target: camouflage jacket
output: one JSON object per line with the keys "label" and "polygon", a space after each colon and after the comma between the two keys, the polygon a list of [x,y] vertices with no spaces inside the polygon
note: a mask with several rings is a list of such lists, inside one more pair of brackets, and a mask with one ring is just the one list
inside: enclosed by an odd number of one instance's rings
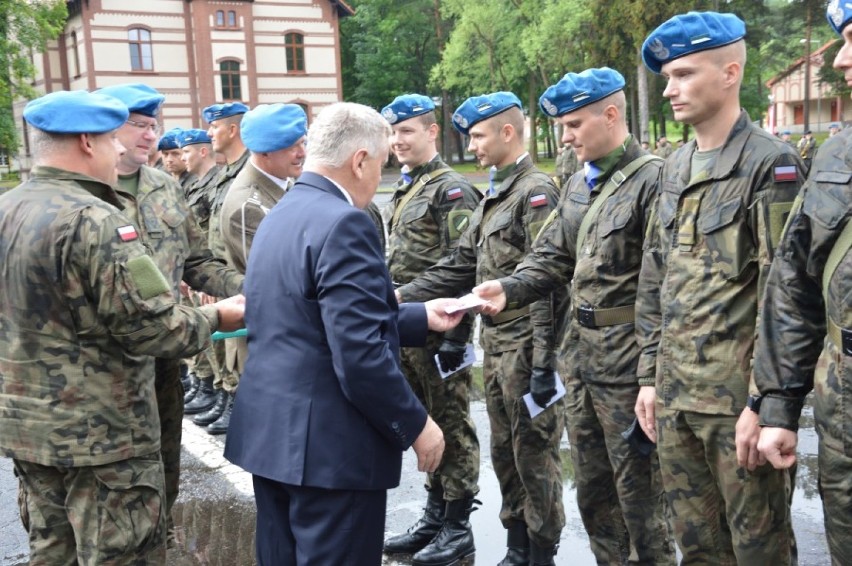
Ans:
{"label": "camouflage jacket", "polygon": [[[461,175],[454,171],[448,171],[423,185],[399,213],[398,221],[390,227],[388,241],[388,268],[395,285],[401,285],[412,281],[427,269],[449,255],[456,246],[461,235],[470,223],[472,213],[482,198],[481,194]],[[405,196],[422,177],[447,166],[437,154],[431,161],[414,169],[409,174],[412,181],[406,182],[402,179],[398,182],[388,212],[392,219]],[[446,337],[461,342],[470,341],[472,326],[471,317],[466,317],[458,327],[448,332]]]}
{"label": "camouflage jacket", "polygon": [[611,175],[646,153],[632,137],[619,161],[590,192],[581,171],[572,176],[560,201],[557,218],[538,237],[532,251],[511,276],[501,280],[508,302],[516,304],[527,304],[573,280],[571,302],[573,312],[568,317],[568,328],[561,343],[560,354],[568,369],[585,382],[598,383],[635,383],[639,352],[632,322],[595,326],[596,322],[575,315],[578,307],[594,317],[604,309],[634,306],[642,257],[642,245],[646,228],[646,214],[655,195],[661,160],[649,162],[629,177],[603,204],[588,229],[581,257],[577,257],[576,249],[579,230],[584,217]]}
{"label": "camouflage jacket", "polygon": [[[412,282],[399,289],[402,299],[407,301],[428,299],[468,292],[473,286],[484,281],[504,277],[510,274],[530,250],[534,239],[558,199],[557,190],[548,176],[534,166],[529,156],[524,156],[511,170],[494,194],[482,200],[472,215],[469,228],[463,233],[455,250]],[[509,320],[495,324],[489,317],[483,317],[481,344],[486,353],[498,353],[533,346],[533,367],[553,367],[555,344],[554,315],[549,297],[533,303],[529,311]]]}
{"label": "camouflage jacket", "polygon": [[261,222],[275,205],[285,194],[285,190],[268,177],[249,161],[235,178],[224,198],[221,210],[221,235],[228,263],[241,273],[245,274],[249,251],[254,237]]}
{"label": "camouflage jacket", "polygon": [[221,219],[221,211],[224,200],[230,187],[248,160],[250,153],[247,149],[234,163],[227,165],[221,169],[209,195],[211,203],[210,212],[210,218],[208,230],[208,246],[215,257],[225,259],[227,255],[224,242],[222,238]]}
{"label": "camouflage jacket", "polygon": [[209,223],[211,204],[210,197],[213,190],[213,186],[218,176],[220,169],[219,165],[215,165],[201,178],[196,180],[188,189],[186,193],[186,198],[190,207],[200,226],[206,235],[209,228]]}
{"label": "camouflage jacket", "polygon": [[371,219],[376,227],[377,232],[379,236],[383,257],[386,256],[387,244],[387,239],[385,226],[380,209],[374,202],[370,202],[364,211]]}
{"label": "camouflage jacket", "polygon": [[192,288],[215,296],[224,297],[239,293],[242,288],[243,276],[228,267],[224,259],[214,258],[207,246],[207,238],[199,226],[177,183],[167,174],[146,166],[140,168],[137,196],[118,191],[118,196],[126,215],[138,227],[140,239],[171,286],[175,295],[179,297],[179,284],[182,279]]}
{"label": "camouflage jacket", "polygon": [[[828,315],[836,327],[848,330],[845,336],[852,336],[852,253],[845,253],[829,281],[827,303],[823,295],[823,273],[827,258],[847,222],[852,221],[852,130],[847,129],[827,141],[819,150],[801,194],[802,206],[794,215],[775,256],[767,283],[755,364],[755,380],[761,394],[766,395],[760,409],[761,424],[796,430],[805,396],[814,386],[814,376],[823,381],[815,403],[825,407],[825,415],[818,415],[818,432],[821,425],[833,427],[832,437],[852,439],[852,407],[846,394],[852,387],[851,361],[852,347],[843,348],[831,338],[826,339]],[[821,352],[825,362],[816,365]]]}
{"label": "camouflage jacket", "polygon": [[183,190],[185,195],[187,194],[190,187],[198,180],[197,176],[185,170],[180,176],[178,180],[177,179],[178,183]]}
{"label": "camouflage jacket", "polygon": [[52,168],[34,167],[30,180],[0,197],[0,287],[0,341],[4,346],[0,362],[0,449],[5,456],[49,466],[95,466],[156,452],[159,448],[160,431],[154,384],[154,357],[185,358],[208,346],[210,333],[218,327],[215,307],[192,309],[177,305],[170,286],[151,260],[111,187],[87,176]]}
{"label": "camouflage jacket", "polygon": [[668,141],[664,144],[656,146],[658,147],[652,152],[656,155],[663,158],[663,159],[667,159],[674,151],[673,146]]}
{"label": "camouflage jacket", "polygon": [[657,385],[657,396],[671,409],[723,415],[738,415],[745,407],[750,386],[758,306],[773,252],[803,176],[801,160],[789,146],[751,124],[748,115],[743,111],[709,170],[701,172],[693,179],[689,178],[695,141],[688,143],[667,159],[662,169],[655,218],[646,241],[637,297],[636,325],[641,354],[637,374],[641,385]]}

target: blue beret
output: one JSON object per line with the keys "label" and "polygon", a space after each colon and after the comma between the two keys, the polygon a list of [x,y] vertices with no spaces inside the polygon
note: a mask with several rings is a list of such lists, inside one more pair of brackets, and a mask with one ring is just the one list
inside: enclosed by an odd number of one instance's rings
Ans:
{"label": "blue beret", "polygon": [[645,40],[642,47],[642,57],[646,66],[655,73],[660,74],[662,65],[677,58],[697,52],[716,48],[731,44],[743,38],[746,32],[745,23],[734,14],[711,12],[691,12],[673,17],[656,28]]}
{"label": "blue beret", "polygon": [[241,138],[244,145],[251,151],[255,153],[272,152],[287,148],[293,145],[302,137],[306,135],[307,129],[307,118],[303,109],[298,104],[279,104],[259,105],[246,113],[241,123]]}
{"label": "blue beret", "polygon": [[625,83],[623,76],[618,72],[608,67],[587,69],[578,74],[569,72],[557,83],[547,88],[539,100],[539,104],[544,113],[553,117],[560,116],[577,110],[585,106],[598,101],[616,92],[623,90]]}
{"label": "blue beret", "polygon": [[224,118],[240,114],[245,114],[249,109],[246,105],[239,102],[231,102],[233,103],[215,104],[204,108],[202,112],[205,121],[209,123]]}
{"label": "blue beret", "polygon": [[179,149],[178,138],[184,131],[180,128],[174,128],[164,133],[161,137],[158,144],[158,150],[170,150]]}
{"label": "blue beret", "polygon": [[103,133],[115,130],[124,124],[129,115],[127,108],[119,99],[98,93],[90,93],[84,90],[78,91],[57,91],[40,97],[31,101],[25,106],[23,115],[27,122],[37,129],[54,134]]}
{"label": "blue beret", "polygon": [[457,108],[452,117],[454,127],[463,134],[467,135],[470,128],[478,122],[501,113],[512,107],[522,108],[521,101],[512,92],[497,92],[489,94],[470,97]]}
{"label": "blue beret", "polygon": [[191,129],[187,130],[183,130],[177,138],[178,147],[182,148],[189,145],[198,144],[208,144],[212,142],[206,130],[198,129]]}
{"label": "blue beret", "polygon": [[783,135],[791,135],[791,131],[789,130],[785,130],[780,133]]}
{"label": "blue beret", "polygon": [[383,108],[381,112],[382,116],[391,124],[404,121],[419,115],[425,114],[434,110],[435,106],[431,98],[418,94],[407,94],[398,96],[388,105]]}
{"label": "blue beret", "polygon": [[852,3],[842,0],[831,0],[827,7],[826,15],[829,23],[838,34],[841,34],[846,25],[852,20]]}
{"label": "blue beret", "polygon": [[133,84],[124,84],[105,87],[98,90],[99,93],[105,94],[118,99],[126,105],[130,113],[136,113],[155,118],[165,98],[163,95],[156,90],[146,85],[139,83]]}
{"label": "blue beret", "polygon": [[831,123],[829,126],[829,130],[830,129],[832,128],[839,129],[839,124],[835,123]]}

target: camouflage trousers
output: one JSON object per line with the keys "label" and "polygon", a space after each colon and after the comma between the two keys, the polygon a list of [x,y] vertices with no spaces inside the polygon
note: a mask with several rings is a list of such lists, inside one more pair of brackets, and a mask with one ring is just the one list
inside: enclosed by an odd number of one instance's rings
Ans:
{"label": "camouflage trousers", "polygon": [[530,537],[538,546],[547,547],[558,543],[565,519],[562,497],[562,471],[559,447],[564,421],[564,399],[552,405],[534,419],[530,418],[528,410],[522,398],[528,392],[531,372],[532,347],[522,349],[485,355],[483,371],[486,401],[491,431],[491,455],[493,467],[501,489],[502,501],[500,517],[502,523],[507,530],[516,520],[526,523]]}
{"label": "camouflage trousers", "polygon": [[158,453],[100,466],[69,468],[51,467],[18,460],[14,461],[15,470],[25,491],[29,521],[30,566],[145,565],[159,566],[165,563],[166,532],[162,465]]}
{"label": "camouflage trousers", "polygon": [[225,391],[232,392],[236,391],[239,380],[239,371],[228,369],[228,356],[226,343],[233,340],[230,339],[226,340],[216,340],[211,348],[213,352],[216,365],[213,384],[214,389],[224,389]]}
{"label": "camouflage trousers", "polygon": [[657,444],[664,489],[672,513],[676,539],[683,556],[681,564],[754,565],[763,564],[777,566],[797,563],[797,558],[789,505],[793,487],[790,473],[785,470],[776,470],[768,463],[751,472],[737,464],[735,441],[736,416],[703,414],[671,410],[663,407],[658,396],[657,403]]}
{"label": "camouflage trousers", "polygon": [[434,357],[443,335],[430,333],[425,348],[401,348],[401,365],[411,387],[430,415],[444,432],[445,450],[441,464],[435,472],[427,475],[427,489],[439,485],[443,488],[445,500],[450,501],[475,496],[479,490],[478,483],[480,459],[480,447],[474,424],[470,415],[470,392],[472,376],[469,368],[458,371],[444,380],[438,372]]}
{"label": "camouflage trousers", "polygon": [[668,520],[656,452],[645,458],[628,444],[620,434],[632,424],[635,417],[634,406],[639,389],[637,385],[589,384],[567,372],[565,417],[574,468],[578,507],[597,562],[603,565],[630,564],[663,565],[676,563],[671,526]]}
{"label": "camouflage trousers", "polygon": [[180,378],[179,360],[170,360],[157,358],[155,365],[155,387],[160,424],[161,438],[161,456],[165,480],[165,508],[166,518],[170,517],[171,510],[179,493],[182,426],[184,411],[183,397],[184,393]]}
{"label": "camouflage trousers", "polygon": [[835,348],[826,348],[819,357],[814,380],[814,413],[819,440],[818,459],[818,480],[819,492],[823,502],[825,530],[833,566],[847,566],[852,564],[852,435],[849,428],[852,424],[852,404],[848,387],[851,379],[848,358]]}

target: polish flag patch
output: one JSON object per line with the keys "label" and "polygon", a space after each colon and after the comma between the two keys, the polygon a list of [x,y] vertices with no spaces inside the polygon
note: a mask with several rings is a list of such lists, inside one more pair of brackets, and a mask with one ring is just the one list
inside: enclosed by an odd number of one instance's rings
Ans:
{"label": "polish flag patch", "polygon": [[543,206],[547,204],[547,199],[545,194],[538,194],[530,197],[530,205],[533,207],[538,207]]}
{"label": "polish flag patch", "polygon": [[448,200],[452,201],[462,197],[463,193],[461,188],[456,187],[451,189],[447,190],[446,195]]}
{"label": "polish flag patch", "polygon": [[133,241],[138,239],[138,233],[133,225],[128,225],[122,226],[116,229],[118,235],[121,240],[125,242]]}
{"label": "polish flag patch", "polygon": [[798,178],[798,174],[796,166],[792,165],[786,166],[776,166],[774,169],[774,182],[783,182],[796,181]]}

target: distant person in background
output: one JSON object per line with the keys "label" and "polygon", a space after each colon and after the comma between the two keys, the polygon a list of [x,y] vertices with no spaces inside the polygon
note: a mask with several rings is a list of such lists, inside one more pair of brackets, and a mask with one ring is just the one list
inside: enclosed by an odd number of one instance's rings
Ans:
{"label": "distant person in background", "polygon": [[780,139],[791,146],[795,147],[795,145],[791,139],[791,131],[789,130],[785,130],[781,132]]}
{"label": "distant person in background", "polygon": [[658,156],[664,159],[673,153],[674,149],[671,144],[667,139],[665,135],[661,135],[657,140],[656,147],[653,153]]}
{"label": "distant person in background", "polygon": [[811,130],[807,130],[797,144],[797,148],[804,163],[806,174],[810,169],[811,164],[816,151],[817,145],[816,141],[813,137]]}
{"label": "distant person in background", "polygon": [[840,132],[840,125],[836,123],[832,123],[829,127],[829,137],[832,137],[836,135]]}
{"label": "distant person in background", "polygon": [[163,157],[165,172],[169,173],[179,184],[186,194],[189,188],[197,179],[192,173],[188,172],[185,164],[182,159],[182,151],[180,147],[178,139],[184,131],[180,128],[175,128],[164,133],[160,139],[158,147]]}

